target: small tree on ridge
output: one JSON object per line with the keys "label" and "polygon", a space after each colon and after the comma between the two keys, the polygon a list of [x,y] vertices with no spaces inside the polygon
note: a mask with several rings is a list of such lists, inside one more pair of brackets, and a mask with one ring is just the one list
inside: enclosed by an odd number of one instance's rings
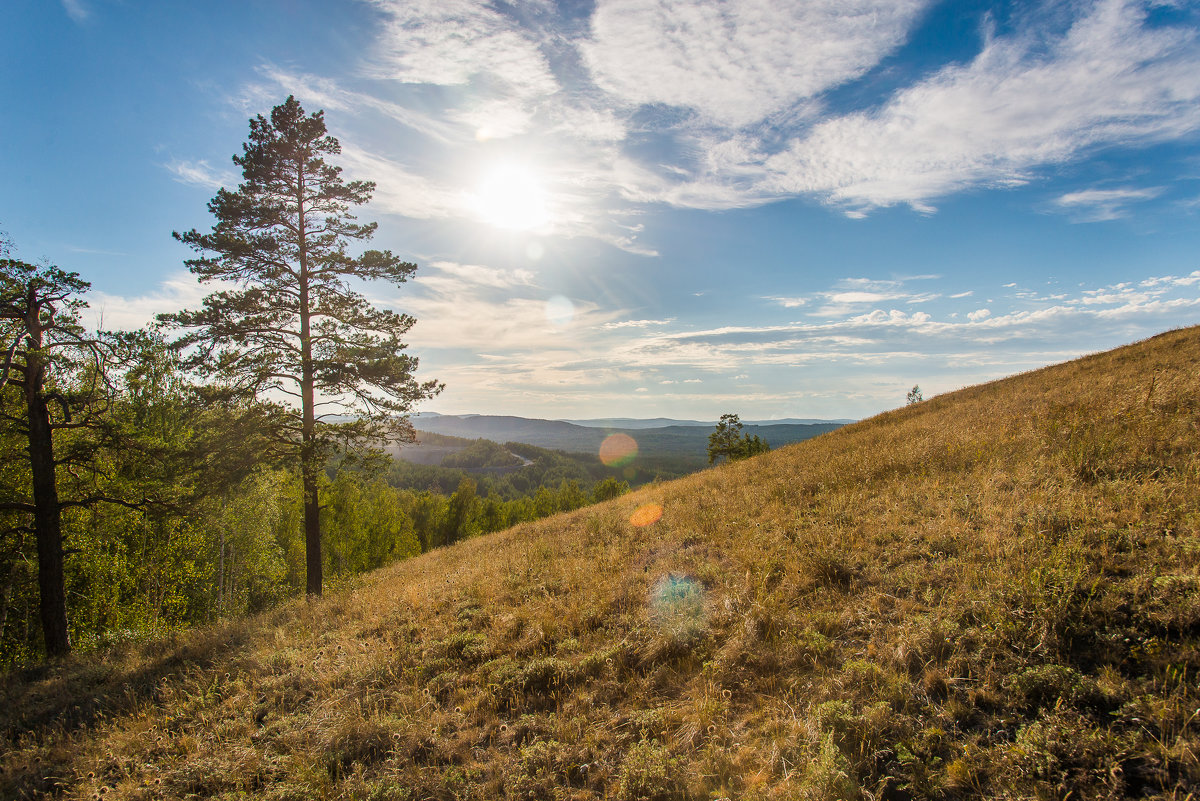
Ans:
{"label": "small tree on ridge", "polygon": [[707,451],[708,463],[712,464],[724,455],[731,462],[770,451],[770,446],[758,436],[743,432],[743,426],[737,414],[723,414],[714,431],[710,435]]}

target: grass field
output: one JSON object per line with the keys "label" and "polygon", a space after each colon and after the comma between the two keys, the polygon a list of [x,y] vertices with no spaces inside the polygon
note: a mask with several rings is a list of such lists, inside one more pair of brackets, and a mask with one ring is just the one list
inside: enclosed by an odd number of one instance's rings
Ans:
{"label": "grass field", "polygon": [[937,397],[771,453],[637,491],[619,499],[440,550],[370,575],[353,588],[168,641],[135,644],[5,676],[0,691],[0,796],[80,798],[648,799],[1196,798],[1200,768],[1200,329],[1186,329],[1104,354]]}

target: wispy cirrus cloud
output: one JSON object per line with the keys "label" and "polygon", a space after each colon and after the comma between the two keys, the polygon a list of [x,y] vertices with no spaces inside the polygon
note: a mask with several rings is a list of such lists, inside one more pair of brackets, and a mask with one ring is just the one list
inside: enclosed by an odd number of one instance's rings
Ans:
{"label": "wispy cirrus cloud", "polygon": [[669,318],[660,320],[646,319],[615,321],[604,324],[603,328],[607,330],[628,329],[632,328],[639,329],[667,326],[674,322],[676,318]]}
{"label": "wispy cirrus cloud", "polygon": [[443,178],[422,175],[410,167],[351,144],[342,143],[341,160],[350,176],[375,181],[376,189],[372,199],[372,205],[386,212],[415,219],[440,219],[465,216],[469,213],[470,198],[464,190],[456,188]]}
{"label": "wispy cirrus cloud", "polygon": [[742,368],[767,387],[780,368],[797,368],[808,381],[827,381],[839,387],[844,403],[852,403],[854,379],[846,379],[867,365],[879,390],[863,391],[863,398],[885,399],[912,376],[936,391],[994,378],[1159,332],[1163,326],[1190,324],[1200,310],[1200,270],[1185,276],[1166,276],[1079,290],[1075,294],[1054,293],[1014,301],[1018,304],[994,313],[991,309],[933,314],[926,312],[883,307],[839,318],[781,324],[737,325],[687,331],[663,332],[627,341],[620,350],[624,362],[644,370],[668,371],[681,369],[706,373],[706,391],[719,371]]}
{"label": "wispy cirrus cloud", "polygon": [[1130,188],[1124,188],[1083,190],[1064,194],[1054,200],[1053,205],[1057,210],[1067,213],[1075,220],[1081,222],[1098,222],[1119,219],[1129,215],[1131,205],[1157,198],[1165,191],[1165,187]]}
{"label": "wispy cirrus cloud", "polygon": [[272,63],[264,63],[257,68],[263,81],[245,88],[243,105],[247,111],[258,114],[263,106],[275,102],[281,92],[297,95],[310,105],[357,115],[369,110],[378,113],[392,122],[398,123],[431,141],[446,145],[460,146],[471,139],[470,133],[458,125],[422,110],[411,109],[399,103],[379,97],[369,92],[351,89],[332,79],[284,68]]}
{"label": "wispy cirrus cloud", "polygon": [[82,23],[89,19],[91,15],[90,9],[80,0],[61,0],[62,5],[69,18],[76,23]]}
{"label": "wispy cirrus cloud", "polygon": [[174,160],[164,165],[177,182],[214,190],[223,187],[234,187],[240,182],[237,174],[231,169],[214,168],[206,159],[192,161],[184,160]]}
{"label": "wispy cirrus cloud", "polygon": [[525,269],[505,269],[440,260],[431,263],[414,278],[412,291],[405,289],[394,297],[381,296],[379,303],[414,314],[420,322],[409,337],[416,348],[465,350],[488,354],[517,352],[529,356],[542,348],[557,352],[574,347],[578,332],[607,325],[620,315],[616,312],[603,310],[595,303],[580,299],[570,300],[557,296],[539,285],[535,274]]}
{"label": "wispy cirrus cloud", "polygon": [[[1104,149],[1145,147],[1194,135],[1200,128],[1200,49],[1195,28],[1158,24],[1148,19],[1152,4],[1138,0],[1094,0],[1058,10],[1075,18],[1060,35],[1048,34],[1037,23],[1005,35],[989,35],[978,55],[967,62],[951,64],[892,93],[875,106],[846,114],[824,107],[780,124],[763,116],[760,126],[731,132],[719,125],[692,125],[680,135],[688,139],[687,157],[670,168],[627,173],[638,180],[640,199],[691,208],[720,209],[754,206],[788,197],[814,196],[858,218],[874,209],[901,204],[932,214],[939,199],[977,188],[1003,189],[1030,183],[1053,167],[1078,161]],[[765,90],[758,101],[742,101],[761,111],[771,105],[772,94]],[[1111,204],[1094,208],[1119,212],[1115,195]]]}
{"label": "wispy cirrus cloud", "polygon": [[799,308],[809,304],[810,299],[806,297],[791,297],[770,296],[763,298],[785,308]]}
{"label": "wispy cirrus cloud", "polygon": [[912,291],[908,286],[911,282],[927,280],[937,276],[912,276],[904,278],[885,280],[849,277],[837,280],[832,288],[809,296],[787,297],[772,297],[767,299],[784,308],[791,309],[820,304],[807,313],[811,316],[828,318],[841,317],[862,312],[884,304],[903,304],[910,305],[930,302],[941,296],[937,293]]}

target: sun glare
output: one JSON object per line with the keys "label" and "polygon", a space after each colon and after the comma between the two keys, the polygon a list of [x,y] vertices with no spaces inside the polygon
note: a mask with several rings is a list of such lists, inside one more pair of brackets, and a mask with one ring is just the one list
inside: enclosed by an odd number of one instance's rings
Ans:
{"label": "sun glare", "polygon": [[499,228],[524,231],[539,228],[545,225],[549,219],[545,192],[537,178],[529,169],[516,165],[503,165],[489,172],[480,184],[474,197],[477,214],[484,222]]}

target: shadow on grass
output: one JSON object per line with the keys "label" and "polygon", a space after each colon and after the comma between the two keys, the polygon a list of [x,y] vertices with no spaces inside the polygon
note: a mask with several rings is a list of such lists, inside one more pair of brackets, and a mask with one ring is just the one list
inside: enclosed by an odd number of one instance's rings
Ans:
{"label": "shadow on grass", "polygon": [[0,751],[10,751],[10,756],[0,760],[0,798],[32,798],[55,792],[74,782],[76,758],[81,755],[70,745],[76,734],[94,728],[104,720],[131,714],[148,703],[162,703],[163,690],[197,670],[206,671],[223,662],[228,663],[246,648],[252,636],[244,620],[209,629],[138,644],[116,646],[105,652],[76,655],[38,665],[15,669],[0,676]]}

